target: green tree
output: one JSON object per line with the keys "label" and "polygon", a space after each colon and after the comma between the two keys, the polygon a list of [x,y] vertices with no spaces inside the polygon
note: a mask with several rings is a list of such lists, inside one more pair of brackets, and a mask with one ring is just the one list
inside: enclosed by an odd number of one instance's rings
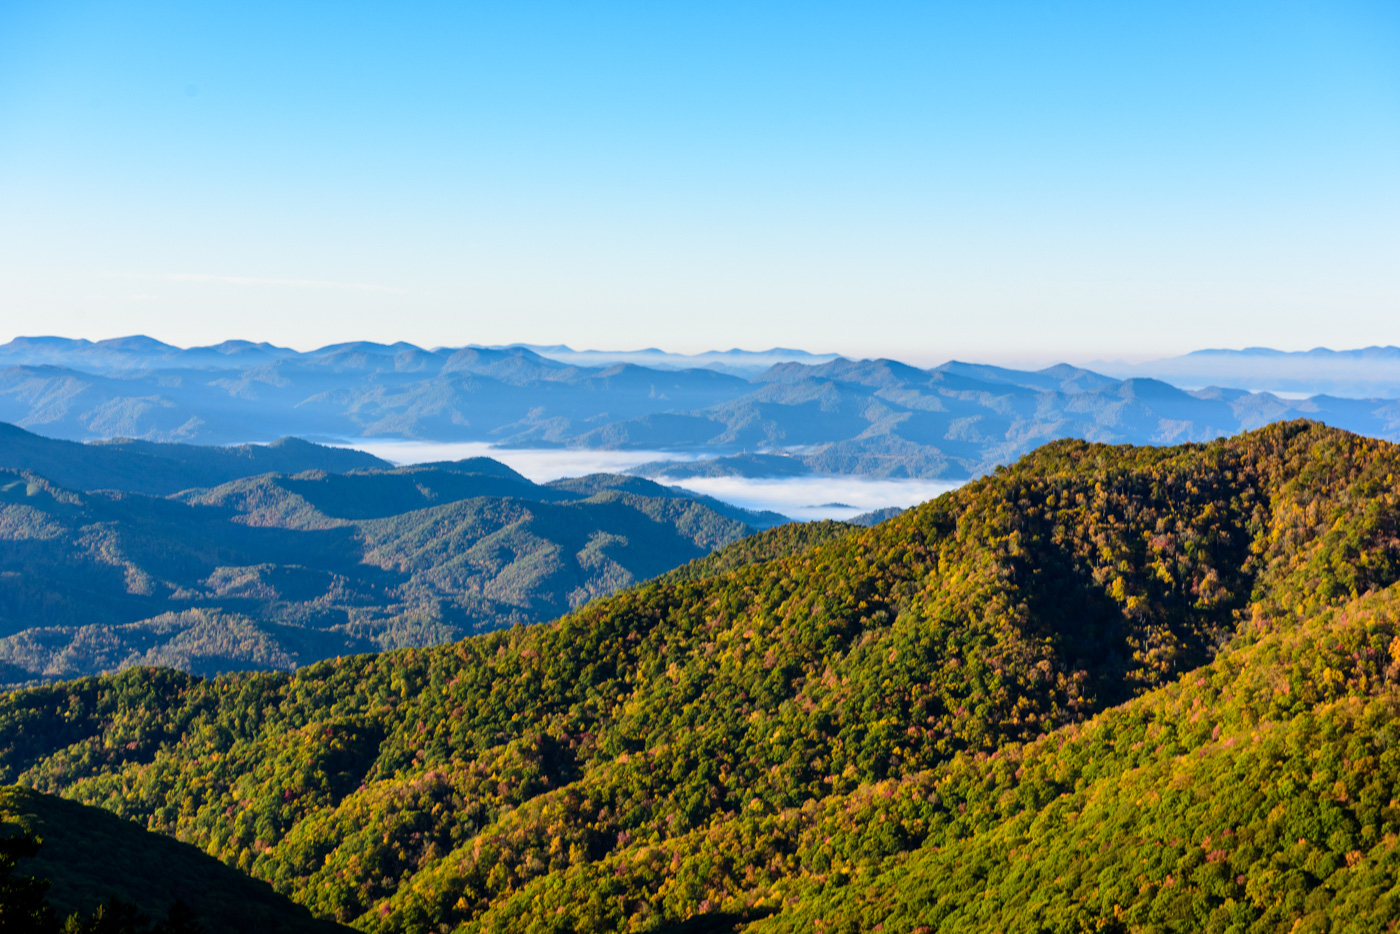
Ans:
{"label": "green tree", "polygon": [[15,835],[0,838],[0,930],[17,934],[49,934],[58,930],[58,923],[45,898],[49,885],[47,881],[16,874],[19,859],[33,857],[39,850],[40,840],[30,835]]}

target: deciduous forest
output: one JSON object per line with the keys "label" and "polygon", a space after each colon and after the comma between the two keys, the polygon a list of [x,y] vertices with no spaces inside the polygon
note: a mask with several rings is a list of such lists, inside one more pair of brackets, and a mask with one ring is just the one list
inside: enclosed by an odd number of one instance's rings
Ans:
{"label": "deciduous forest", "polygon": [[255,881],[322,921],[370,932],[781,932],[1384,931],[1400,920],[1395,884],[1400,857],[1400,447],[1311,423],[1292,421],[1219,441],[1154,449],[1059,440],[956,491],[874,526],[780,526],[546,623],[480,635],[447,645],[341,657],[289,672],[197,675],[150,667],[10,692],[0,699],[0,781],[21,786],[3,804],[9,819],[59,805],[95,807]]}

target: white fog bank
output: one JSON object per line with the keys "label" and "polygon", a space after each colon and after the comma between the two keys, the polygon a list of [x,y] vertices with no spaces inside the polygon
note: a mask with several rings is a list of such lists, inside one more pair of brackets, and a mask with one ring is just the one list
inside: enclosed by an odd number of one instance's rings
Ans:
{"label": "white fog bank", "polygon": [[[875,479],[856,476],[819,475],[777,478],[700,477],[660,482],[690,490],[746,509],[770,510],[798,520],[849,519],[866,512],[891,507],[907,508],[962,486],[965,481],[910,479]],[[646,463],[687,459],[673,452],[560,449],[524,449],[498,448],[482,442],[433,442],[378,439],[347,441],[343,444],[400,465],[488,457],[501,462],[537,483],[594,473],[621,473]]]}
{"label": "white fog bank", "polygon": [[536,483],[597,473],[622,473],[634,467],[660,460],[686,460],[684,455],[653,450],[630,451],[564,449],[525,449],[499,448],[484,442],[445,442],[390,440],[363,440],[343,441],[339,446],[354,448],[401,466],[440,461],[453,461],[476,457],[487,457],[505,464]]}
{"label": "white fog bank", "polygon": [[670,481],[674,485],[749,509],[770,510],[799,520],[832,519],[850,519],[862,513],[889,507],[910,507],[957,488],[967,481],[911,479],[876,479],[853,476],[818,475],[787,478],[704,477]]}

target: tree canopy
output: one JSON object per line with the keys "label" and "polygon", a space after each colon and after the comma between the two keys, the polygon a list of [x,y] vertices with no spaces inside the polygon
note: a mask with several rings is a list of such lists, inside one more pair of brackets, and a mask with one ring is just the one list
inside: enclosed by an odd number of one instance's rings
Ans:
{"label": "tree canopy", "polygon": [[1308,423],[1287,423],[1213,443],[1154,449],[1058,441],[991,475],[874,527],[776,531],[542,625],[478,636],[446,646],[333,659],[295,672],[200,677],[149,668],[11,693],[0,699],[0,778],[103,808],[192,845],[272,886],[318,915],[368,932],[637,930],[1168,931],[1382,930],[1395,920],[1400,644],[1400,448]]}

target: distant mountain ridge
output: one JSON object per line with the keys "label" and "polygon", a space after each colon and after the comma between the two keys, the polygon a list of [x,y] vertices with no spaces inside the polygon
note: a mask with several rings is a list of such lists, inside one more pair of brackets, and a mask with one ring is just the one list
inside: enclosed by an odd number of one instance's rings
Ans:
{"label": "distant mountain ridge", "polygon": [[425,349],[402,341],[389,345],[372,342],[335,343],[305,353],[264,342],[232,340],[202,347],[182,348],[142,335],[98,341],[53,337],[18,337],[0,347],[0,361],[31,365],[54,365],[104,372],[114,369],[139,370],[155,367],[269,361],[298,358],[334,357],[348,351],[375,354],[449,356],[462,350],[506,351],[520,349],[561,364],[589,367],[605,367],[625,363],[666,370],[709,369],[740,376],[755,375],[780,362],[820,363],[839,358],[838,354],[815,354],[791,348],[774,348],[764,351],[731,350],[684,354],[649,348],[633,351],[576,350],[566,345],[517,344]]}
{"label": "distant mountain ridge", "polygon": [[[805,471],[878,477],[965,478],[978,476],[1052,439],[1071,437],[1110,443],[1161,444],[1210,440],[1285,419],[1306,418],[1374,437],[1400,439],[1400,400],[1321,395],[1301,400],[1219,386],[1225,379],[1189,391],[1141,374],[1124,379],[1064,364],[1033,372],[955,361],[925,370],[892,360],[825,359],[798,351],[730,352],[636,364],[654,350],[615,354],[629,360],[610,362],[562,347],[480,347],[423,349],[406,343],[345,342],[306,353],[242,340],[188,350],[138,337],[96,342],[24,337],[0,347],[0,419],[50,436],[80,440],[122,437],[217,444],[269,441],[288,436],[343,442],[371,439],[490,443],[506,447],[647,450],[699,456],[788,455]],[[702,367],[675,369],[687,360],[741,359],[746,367],[774,355],[799,355],[745,376]],[[752,472],[754,464],[721,463],[691,470]],[[1390,358],[1383,348],[1372,354],[1379,366]],[[580,365],[579,358],[608,365]]]}
{"label": "distant mountain ridge", "polygon": [[566,345],[511,344],[504,347],[520,347],[559,362],[583,366],[605,366],[621,363],[630,363],[656,369],[682,369],[703,368],[740,376],[754,376],[777,364],[790,362],[817,364],[838,359],[838,354],[813,354],[806,351],[787,348],[773,348],[766,351],[748,351],[736,348],[725,351],[711,351],[693,354],[672,353],[653,348],[631,351],[574,350]]}
{"label": "distant mountain ridge", "polygon": [[1289,352],[1263,347],[1249,347],[1241,349],[1204,349],[1176,357],[1133,364],[1098,362],[1089,365],[1102,372],[1121,377],[1146,376],[1165,380],[1179,386],[1193,387],[1223,385],[1252,390],[1311,395],[1325,394],[1357,398],[1400,398],[1400,346],[1373,346],[1364,348],[1337,351],[1322,347],[1306,351]]}
{"label": "distant mountain ridge", "polygon": [[64,487],[75,489],[116,489],[156,496],[169,495],[193,487],[213,486],[250,475],[273,472],[291,473],[318,470],[340,473],[356,469],[393,468],[393,464],[363,452],[312,444],[297,438],[284,438],[270,444],[220,447],[156,443],[126,439],[90,444],[46,438],[0,422],[0,469],[32,471]]}

